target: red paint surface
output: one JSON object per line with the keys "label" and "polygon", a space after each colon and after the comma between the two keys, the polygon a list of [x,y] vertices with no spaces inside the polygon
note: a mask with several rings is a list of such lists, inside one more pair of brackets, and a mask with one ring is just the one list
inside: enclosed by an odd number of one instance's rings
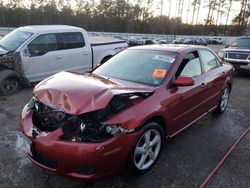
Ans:
{"label": "red paint surface", "polygon": [[[55,107],[70,114],[76,115],[104,108],[107,105],[114,95],[126,93],[143,92],[153,92],[153,95],[143,100],[138,100],[130,107],[109,118],[105,123],[110,124],[121,124],[123,128],[140,128],[150,119],[156,117],[161,118],[165,123],[166,136],[174,135],[187,127],[206,114],[218,104],[224,88],[232,80],[232,67],[225,64],[218,68],[193,79],[194,82],[192,86],[176,86],[168,87],[185,53],[197,49],[194,47],[175,47],[158,46],[154,47],[151,46],[147,47],[137,47],[134,49],[147,50],[176,51],[178,55],[170,70],[169,70],[163,83],[158,87],[151,87],[144,85],[116,79],[107,79],[96,75],[90,74],[81,75],[64,72],[60,73],[45,80],[38,84],[34,90],[34,96],[43,103],[51,107]],[[51,158],[57,160],[59,165],[57,169],[50,169],[36,162],[32,159],[34,163],[48,170],[57,172],[62,175],[90,180],[101,178],[119,172],[123,167],[131,150],[136,142],[141,131],[127,135],[121,133],[109,140],[101,143],[68,142],[60,140],[62,133],[60,129],[51,133],[44,133],[44,136],[37,139],[32,139],[31,129],[34,125],[32,123],[32,112],[25,106],[23,110],[20,122],[22,132],[34,141],[35,146],[38,151]],[[74,168],[78,165],[82,165],[93,166],[97,169],[96,174],[90,176],[75,173]],[[190,78],[185,80],[190,83]]]}

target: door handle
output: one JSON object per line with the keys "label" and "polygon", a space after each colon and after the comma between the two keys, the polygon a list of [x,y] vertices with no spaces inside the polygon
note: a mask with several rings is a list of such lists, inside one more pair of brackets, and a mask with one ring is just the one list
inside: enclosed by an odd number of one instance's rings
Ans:
{"label": "door handle", "polygon": [[89,55],[89,52],[82,52],[82,55]]}
{"label": "door handle", "polygon": [[57,56],[54,58],[58,59],[62,59],[64,57],[60,56]]}

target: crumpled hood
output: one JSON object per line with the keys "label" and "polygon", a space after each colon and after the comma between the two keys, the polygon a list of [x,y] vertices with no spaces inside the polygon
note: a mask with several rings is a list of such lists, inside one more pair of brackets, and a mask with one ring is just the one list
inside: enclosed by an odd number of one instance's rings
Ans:
{"label": "crumpled hood", "polygon": [[66,72],[62,72],[46,79],[38,84],[34,89],[33,93],[35,98],[36,98],[44,104],[48,106],[52,107],[70,114],[77,115],[88,112],[94,111],[100,109],[105,108],[110,101],[114,95],[120,94],[133,93],[145,93],[154,91],[153,87],[146,86],[139,84],[127,84],[130,82],[114,82],[99,76],[91,74],[77,74]]}

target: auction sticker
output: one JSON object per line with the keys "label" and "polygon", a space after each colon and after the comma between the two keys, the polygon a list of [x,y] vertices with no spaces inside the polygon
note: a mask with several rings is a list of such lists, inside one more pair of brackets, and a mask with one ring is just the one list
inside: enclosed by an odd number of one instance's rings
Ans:
{"label": "auction sticker", "polygon": [[153,73],[152,77],[157,78],[164,78],[165,77],[167,72],[166,71],[165,69],[155,69]]}

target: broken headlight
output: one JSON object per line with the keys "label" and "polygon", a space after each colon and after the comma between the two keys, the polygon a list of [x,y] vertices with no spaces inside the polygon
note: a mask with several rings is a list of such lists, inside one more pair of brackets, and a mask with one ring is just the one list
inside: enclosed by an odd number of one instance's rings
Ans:
{"label": "broken headlight", "polygon": [[135,131],[135,129],[125,129],[123,128],[119,125],[106,125],[106,132],[112,135],[116,135],[117,133],[121,132],[125,134],[129,134]]}

